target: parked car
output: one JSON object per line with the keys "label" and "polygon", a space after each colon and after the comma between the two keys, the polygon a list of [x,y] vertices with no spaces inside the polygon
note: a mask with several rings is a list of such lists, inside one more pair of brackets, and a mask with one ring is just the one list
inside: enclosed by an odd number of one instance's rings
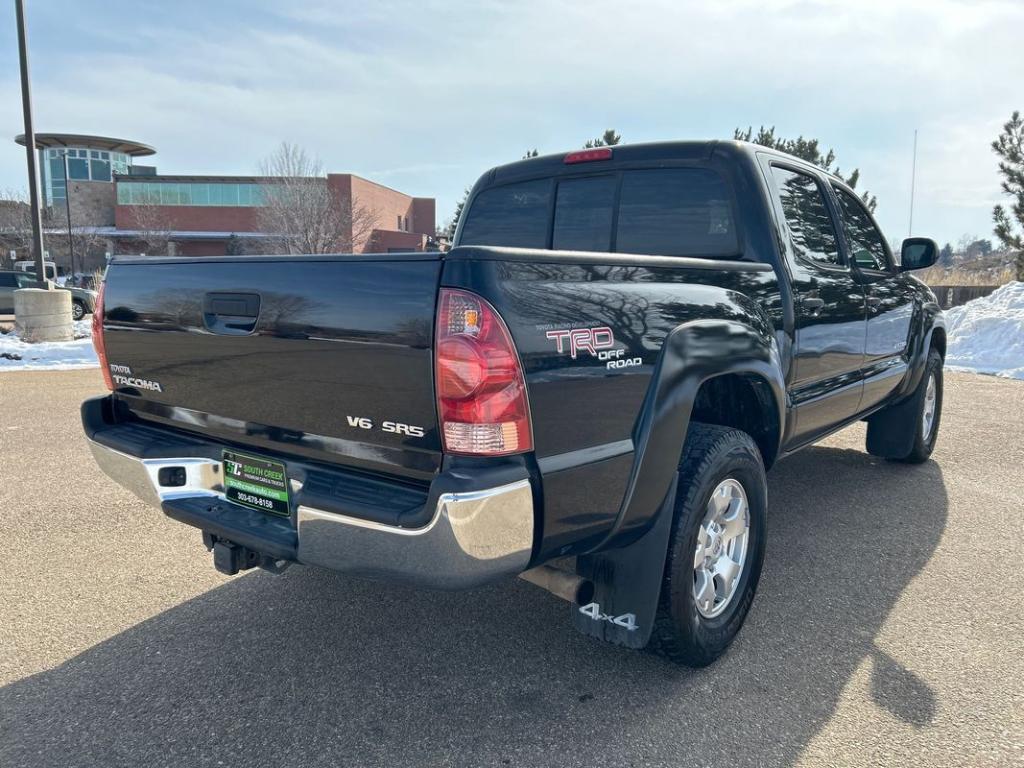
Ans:
{"label": "parked car", "polygon": [[86,289],[95,291],[99,288],[95,274],[83,274],[78,276],[74,283],[75,286]]}
{"label": "parked car", "polygon": [[86,314],[93,314],[98,294],[97,291],[75,286],[64,285],[58,289],[70,291],[72,295],[72,313],[73,319],[78,320],[83,319]]}
{"label": "parked car", "polygon": [[908,238],[897,263],[869,210],[843,181],[795,157],[741,142],[691,142],[607,147],[516,162],[487,171],[472,189],[450,253],[113,259],[94,320],[96,346],[110,394],[83,403],[82,424],[101,469],[171,518],[199,529],[218,569],[228,574],[258,565],[274,571],[294,562],[443,589],[464,589],[516,574],[574,602],[573,623],[589,635],[633,648],[653,643],[671,659],[699,667],[722,655],[742,625],[755,595],[766,546],[767,470],[777,461],[856,421],[867,420],[867,451],[895,462],[923,463],[934,448],[941,415],[946,337],[942,314],[930,290],[909,272],[933,264],[938,250],[931,239]]}
{"label": "parked car", "polygon": [[0,270],[0,314],[14,314],[14,291],[18,289],[35,286],[36,281],[34,275],[27,275],[23,272],[12,270]]}
{"label": "parked car", "polygon": [[[32,260],[21,260],[14,263],[15,270],[35,274],[36,261]],[[56,280],[58,275],[58,271],[55,263],[50,261],[45,261],[43,267],[48,280]]]}
{"label": "parked car", "polygon": [[[14,303],[13,292],[19,288],[30,288],[36,286],[36,277],[34,272],[27,272],[20,270],[0,271],[0,313],[10,314],[14,312]],[[85,315],[93,313],[97,298],[97,291],[70,286],[61,286],[55,285],[53,289],[70,291],[72,297],[72,315],[75,320],[83,319]]]}

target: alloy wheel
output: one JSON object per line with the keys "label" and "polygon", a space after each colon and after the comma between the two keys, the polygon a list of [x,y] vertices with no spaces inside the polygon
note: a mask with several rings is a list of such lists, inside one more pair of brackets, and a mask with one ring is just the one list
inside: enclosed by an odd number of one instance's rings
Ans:
{"label": "alloy wheel", "polygon": [[715,618],[725,611],[734,597],[743,572],[748,549],[750,526],[750,512],[746,493],[741,483],[732,477],[721,481],[713,491],[707,504],[704,518],[698,531],[693,565],[694,569],[693,593],[698,611],[704,618]]}

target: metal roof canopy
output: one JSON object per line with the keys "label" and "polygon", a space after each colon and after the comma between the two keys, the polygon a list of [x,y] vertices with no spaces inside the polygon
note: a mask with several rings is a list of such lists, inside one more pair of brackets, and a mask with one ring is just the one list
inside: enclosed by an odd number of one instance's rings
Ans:
{"label": "metal roof canopy", "polygon": [[131,184],[140,183],[181,183],[185,182],[198,183],[235,183],[276,184],[291,180],[326,182],[325,177],[300,177],[296,179],[288,179],[281,177],[253,176],[225,175],[169,174],[129,173],[131,174],[115,174],[117,181]]}
{"label": "metal roof canopy", "polygon": [[[254,238],[266,238],[272,236],[272,233],[260,232],[188,230],[171,230],[159,233],[168,239],[185,241],[190,240],[222,240],[227,239],[233,235],[241,239]],[[78,232],[88,232],[100,237],[106,237],[112,239],[129,239],[143,237],[154,233],[146,230],[128,229],[119,229],[115,227],[97,227],[93,228],[74,228]],[[67,229],[58,229],[54,231],[66,233]]]}
{"label": "metal roof canopy", "polygon": [[[154,155],[157,151],[153,147],[137,142],[117,138],[89,135],[62,133],[35,133],[35,141],[37,148],[81,147],[111,151],[121,152],[133,157]],[[25,134],[20,134],[14,138],[19,145],[26,146]]]}

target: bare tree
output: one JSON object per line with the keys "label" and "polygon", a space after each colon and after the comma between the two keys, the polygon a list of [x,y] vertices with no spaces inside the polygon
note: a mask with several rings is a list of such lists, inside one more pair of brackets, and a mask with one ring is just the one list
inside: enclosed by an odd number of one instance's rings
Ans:
{"label": "bare tree", "polygon": [[5,190],[0,193],[0,246],[2,250],[0,257],[6,261],[9,250],[31,249],[31,216],[26,194],[15,190]]}
{"label": "bare tree", "polygon": [[134,229],[138,231],[137,241],[148,255],[169,255],[174,227],[169,215],[159,204],[159,200],[143,200],[143,202],[129,206],[130,218],[134,223]]}
{"label": "bare tree", "polygon": [[374,212],[331,190],[320,161],[310,156],[299,146],[284,141],[276,151],[261,163],[260,170],[265,180],[262,186],[263,199],[259,212],[260,229],[266,234],[265,245],[279,252],[293,254],[319,254],[351,251],[367,242],[377,224]]}
{"label": "bare tree", "polygon": [[[76,257],[75,266],[80,271],[86,271],[88,257],[102,247],[103,238],[97,233],[96,228],[85,221],[81,211],[72,211],[71,231],[68,233],[68,221],[63,207],[48,207],[43,209],[42,222],[47,232],[46,247],[48,259],[56,263],[61,270],[70,268],[69,238]],[[31,215],[26,193],[13,190],[0,191],[0,269],[9,267],[7,256],[10,251],[20,252],[20,258],[26,259],[31,257],[32,242]]]}
{"label": "bare tree", "polygon": [[[71,215],[71,230],[68,234],[67,213],[58,206],[47,209],[48,228],[62,230],[62,234],[51,234],[47,241],[48,248],[54,256],[54,261],[58,261],[57,254],[61,263],[70,270],[72,266],[77,274],[90,275],[97,267],[105,263],[103,256],[105,252],[106,237],[98,232],[98,228],[91,219],[89,212],[73,205]],[[68,250],[69,233],[74,256],[73,264]]]}

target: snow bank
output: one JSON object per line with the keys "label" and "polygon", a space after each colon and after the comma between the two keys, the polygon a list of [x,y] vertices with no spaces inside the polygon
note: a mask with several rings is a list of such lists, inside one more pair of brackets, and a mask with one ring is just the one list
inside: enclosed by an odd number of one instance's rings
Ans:
{"label": "snow bank", "polygon": [[5,334],[0,332],[0,372],[22,370],[66,370],[98,367],[98,361],[91,343],[90,334],[90,320],[82,320],[74,323],[74,340],[67,342],[49,342],[30,344],[23,341],[17,336],[13,329]]}
{"label": "snow bank", "polygon": [[1024,379],[1024,282],[1010,282],[990,295],[973,300],[962,306],[950,309],[945,313],[947,328],[947,349],[946,364],[948,368],[991,374],[1004,377]]}

